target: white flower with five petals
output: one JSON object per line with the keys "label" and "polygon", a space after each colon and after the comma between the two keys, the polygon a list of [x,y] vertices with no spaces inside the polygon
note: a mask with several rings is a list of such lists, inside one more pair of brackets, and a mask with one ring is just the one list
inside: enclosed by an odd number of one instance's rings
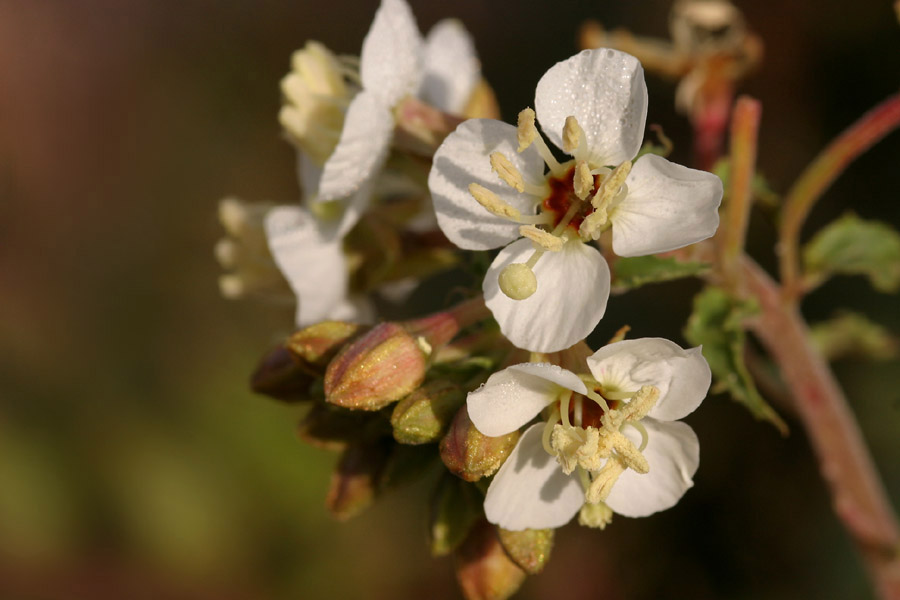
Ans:
{"label": "white flower with five petals", "polygon": [[677,421],[695,410],[704,398],[711,382],[710,370],[698,347],[686,351],[665,338],[645,338],[614,343],[602,348],[587,359],[590,374],[576,374],[555,365],[540,363],[517,364],[491,376],[485,384],[467,397],[468,414],[476,428],[487,436],[502,436],[518,429],[543,412],[547,419],[528,428],[491,482],[484,504],[487,520],[509,530],[553,528],[564,525],[580,511],[582,525],[605,527],[614,512],[629,517],[642,517],[674,506],[690,486],[699,463],[699,442],[690,426]]}
{"label": "white flower with five petals", "polygon": [[[504,333],[515,345],[532,351],[551,352],[567,348],[587,336],[603,316],[609,294],[610,274],[604,258],[590,242],[611,227],[613,251],[622,256],[641,256],[675,249],[712,236],[719,224],[717,209],[722,197],[722,181],[714,175],[680,166],[652,154],[632,162],[641,147],[647,111],[647,92],[640,63],[634,57],[613,49],[586,50],[550,68],[536,85],[535,108],[521,111],[517,128],[495,120],[470,120],[461,124],[437,150],[428,182],[440,226],[447,237],[462,249],[485,250],[506,245],[493,262],[484,281],[485,300]],[[560,164],[536,129],[537,120],[549,140],[573,158]]]}
{"label": "white flower with five petals", "polygon": [[436,24],[425,40],[421,36],[410,8],[404,0],[383,0],[363,43],[359,63],[358,81],[360,88],[347,107],[336,144],[324,163],[313,202],[340,201],[348,215],[343,217],[341,231],[349,229],[367,205],[373,181],[387,159],[395,126],[394,110],[406,96],[416,96],[442,110],[453,113],[462,113],[480,77],[480,67],[470,35],[458,21],[446,20]]}

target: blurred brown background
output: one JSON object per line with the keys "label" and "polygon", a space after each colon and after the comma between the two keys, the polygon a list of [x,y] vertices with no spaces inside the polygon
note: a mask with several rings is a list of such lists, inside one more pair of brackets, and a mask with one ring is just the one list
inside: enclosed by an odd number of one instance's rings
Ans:
{"label": "blurred brown background", "polygon": [[[297,411],[249,394],[246,377],[266,345],[291,325],[291,314],[254,302],[232,303],[219,298],[212,247],[220,232],[214,211],[221,196],[290,201],[297,199],[293,151],[280,137],[278,81],[287,71],[290,53],[312,37],[340,52],[357,54],[377,2],[298,1],[0,0],[0,599],[228,598],[457,598],[450,561],[429,558],[424,542],[426,484],[389,495],[365,516],[345,524],[332,523],[322,506],[333,456],[300,444],[292,434]],[[617,519],[606,532],[562,529],[548,570],[527,582],[520,598],[870,598],[862,567],[836,520],[798,422],[786,441],[725,397],[712,397],[689,421],[702,439],[703,459],[695,487],[675,509],[644,520]],[[759,167],[781,192],[824,144],[863,112],[896,90],[900,71],[900,27],[888,1],[787,0],[776,3],[738,3],[767,44],[764,67],[742,88],[764,102]],[[574,53],[577,27],[585,17],[665,38],[669,2],[495,2],[467,0],[449,4],[410,0],[423,31],[445,16],[461,17],[473,34],[507,119],[532,102],[534,85],[548,66]],[[896,505],[900,496],[900,371],[897,363],[841,362],[836,367]],[[900,135],[893,134],[848,171],[815,211],[808,232],[850,208],[862,216],[900,223]],[[679,336],[696,283],[651,287],[611,302],[602,336],[628,321],[637,335]],[[893,331],[900,332],[896,298],[876,294],[859,278],[831,281],[805,303],[809,316],[822,319],[842,305],[864,310]],[[650,76],[650,123],[660,123],[676,143],[675,161],[690,161],[687,123],[673,111],[673,86]],[[772,265],[772,221],[759,213],[753,225],[753,246],[764,265]]]}

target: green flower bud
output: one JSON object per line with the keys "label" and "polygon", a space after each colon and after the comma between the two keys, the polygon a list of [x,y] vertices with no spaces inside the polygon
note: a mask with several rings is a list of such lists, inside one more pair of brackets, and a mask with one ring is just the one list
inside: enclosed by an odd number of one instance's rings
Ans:
{"label": "green flower bud", "polygon": [[391,419],[394,438],[399,442],[405,444],[423,444],[438,441],[448,428],[460,406],[465,402],[466,392],[456,383],[443,380],[435,380],[426,383],[402,400],[395,406]]}
{"label": "green flower bud", "polygon": [[505,552],[498,538],[496,528],[483,520],[474,526],[468,537],[455,553],[455,564],[457,579],[467,600],[504,600],[512,596],[520,587],[526,578],[526,574]]}
{"label": "green flower bud", "polygon": [[476,481],[497,471],[512,451],[519,437],[518,430],[500,437],[488,437],[478,431],[469,418],[466,407],[464,405],[457,413],[447,433],[441,441],[440,446],[441,459],[449,470],[466,481]]}
{"label": "green flower bud", "polygon": [[476,487],[463,481],[449,473],[445,473],[438,483],[431,500],[429,515],[429,542],[432,554],[437,557],[447,555],[459,546],[467,536],[473,524],[481,517],[483,497]]}
{"label": "green flower bud", "polygon": [[500,542],[513,561],[527,573],[531,575],[541,572],[549,559],[553,544],[554,529],[511,531],[500,528],[499,533]]}
{"label": "green flower bud", "polygon": [[388,459],[389,453],[388,445],[383,441],[377,442],[357,442],[349,444],[342,455],[332,476],[326,499],[326,506],[336,520],[346,520],[359,514],[373,503],[379,488],[379,480]]}
{"label": "green flower bud", "polygon": [[324,373],[326,366],[344,345],[363,330],[361,325],[336,321],[324,321],[297,331],[289,338],[286,345],[288,349],[301,364],[310,368],[313,373],[320,374]]}
{"label": "green flower bud", "polygon": [[251,388],[254,392],[287,402],[298,402],[310,399],[309,389],[314,378],[297,363],[290,352],[283,346],[278,346],[270,351],[264,356],[251,377]]}

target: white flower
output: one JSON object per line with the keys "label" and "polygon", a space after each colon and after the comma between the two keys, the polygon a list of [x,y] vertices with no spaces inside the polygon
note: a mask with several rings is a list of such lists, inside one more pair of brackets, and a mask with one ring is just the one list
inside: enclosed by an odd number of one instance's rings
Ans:
{"label": "white flower", "polygon": [[361,299],[348,297],[348,268],[342,245],[342,236],[336,235],[333,227],[324,225],[309,212],[298,206],[276,206],[265,215],[265,228],[269,249],[278,267],[297,297],[296,325],[304,326],[328,319],[351,321],[366,321],[369,309]]}
{"label": "white flower", "polygon": [[[484,282],[485,299],[504,333],[517,346],[542,353],[565,349],[588,335],[604,315],[611,279],[604,258],[589,242],[611,227],[613,251],[622,256],[641,256],[675,249],[712,236],[718,225],[718,208],[722,195],[722,182],[714,175],[680,166],[652,154],[631,163],[641,147],[647,111],[647,93],[641,66],[636,58],[613,49],[586,50],[550,68],[536,85],[535,108],[521,111],[517,128],[494,120],[468,120],[448,136],[436,153],[428,182],[440,226],[449,239],[464,249],[485,250],[509,244],[494,260]],[[538,132],[534,121],[538,119],[546,136],[573,159],[559,164]]]}
{"label": "white flower", "polygon": [[690,426],[677,421],[697,408],[707,393],[711,379],[710,370],[698,347],[686,351],[664,338],[648,338],[611,343],[587,358],[591,375],[577,375],[558,366],[541,363],[517,364],[491,376],[483,387],[469,394],[467,406],[470,419],[480,432],[489,436],[505,435],[525,425],[543,411],[548,420],[529,427],[490,484],[483,508],[489,521],[509,530],[553,528],[562,526],[581,510],[581,524],[602,527],[608,523],[612,512],[631,517],[645,516],[674,506],[692,484],[692,477],[699,464],[699,442]]}
{"label": "white flower", "polygon": [[[341,72],[358,81],[359,88],[336,127],[335,113],[326,106],[317,111],[283,110],[281,119],[288,131],[301,129],[294,121],[301,120],[303,131],[316,130],[322,134],[315,159],[324,157],[321,178],[313,176],[317,183],[317,193],[309,198],[315,203],[340,201],[350,215],[344,217],[340,229],[349,229],[367,204],[373,180],[386,161],[395,126],[394,108],[407,96],[417,96],[446,112],[461,113],[480,77],[480,68],[470,36],[458,21],[448,20],[438,23],[423,41],[409,6],[404,0],[383,0],[363,42],[358,75],[345,68]],[[329,69],[320,69],[323,94],[333,105],[339,105],[348,98],[336,84]],[[290,101],[296,79],[289,75],[282,87]],[[317,59],[316,66],[337,64]],[[325,121],[309,120],[317,114],[323,116]],[[311,171],[309,165],[302,165],[302,170]]]}

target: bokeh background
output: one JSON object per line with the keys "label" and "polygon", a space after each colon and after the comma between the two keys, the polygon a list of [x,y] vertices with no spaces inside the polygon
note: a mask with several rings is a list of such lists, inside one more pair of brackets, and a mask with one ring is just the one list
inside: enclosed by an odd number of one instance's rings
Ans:
{"label": "bokeh background", "polygon": [[[212,248],[219,234],[216,203],[224,195],[287,202],[298,200],[293,151],[279,136],[279,80],[287,71],[290,53],[312,37],[343,53],[357,53],[377,2],[91,0],[0,0],[0,599],[107,599],[458,598],[450,559],[431,559],[424,545],[427,483],[389,494],[364,516],[341,525],[331,521],[322,504],[334,455],[302,445],[293,434],[299,410],[250,394],[246,379],[262,351],[291,325],[291,311],[252,302],[221,300]],[[716,396],[687,420],[700,436],[704,456],[695,486],[675,509],[644,520],[617,519],[604,533],[571,526],[560,531],[549,568],[525,584],[520,598],[870,598],[871,592],[850,542],[836,520],[800,424],[782,404],[793,430],[786,440],[726,398]],[[783,192],[818,149],[866,110],[898,89],[900,28],[889,1],[786,0],[738,3],[767,45],[764,66],[741,88],[764,102],[759,165],[776,190]],[[576,29],[585,17],[665,38],[668,0],[566,2],[461,0],[453,4],[410,0],[423,31],[447,15],[461,17],[474,36],[507,120],[532,101],[535,82],[550,65],[574,53]],[[900,371],[898,363],[843,362],[835,366],[896,505],[900,500]],[[806,234],[849,209],[867,217],[900,223],[900,135],[894,134],[849,169],[815,210]],[[685,282],[647,288],[611,301],[602,336],[629,322],[637,335],[679,336],[697,284]],[[844,305],[865,311],[894,332],[900,332],[897,298],[873,292],[861,278],[829,282],[804,305],[813,321]],[[673,85],[648,76],[651,123],[660,123],[676,143],[675,161],[690,162],[688,126],[673,110]],[[771,215],[754,215],[752,247],[765,265],[773,264]]]}

